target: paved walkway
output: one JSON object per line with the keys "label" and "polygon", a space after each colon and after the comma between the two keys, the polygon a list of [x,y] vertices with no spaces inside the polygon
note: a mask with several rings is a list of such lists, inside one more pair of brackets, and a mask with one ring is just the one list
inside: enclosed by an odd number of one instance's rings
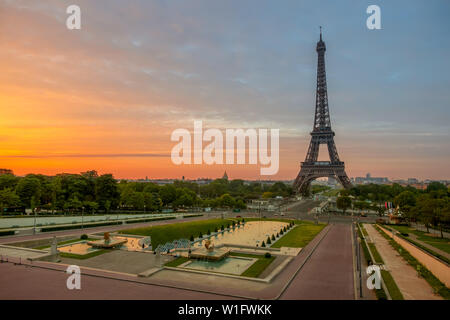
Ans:
{"label": "paved walkway", "polygon": [[370,224],[364,224],[364,227],[375,245],[383,260],[386,268],[391,274],[395,281],[398,287],[402,293],[405,300],[440,300],[441,297],[433,293],[431,286],[423,278],[419,277],[416,270],[408,264],[379,232]]}
{"label": "paved walkway", "polygon": [[281,299],[310,299],[333,300],[351,300],[355,299],[354,284],[353,255],[351,237],[351,225],[347,224],[338,224],[331,226],[330,230],[319,246],[313,253],[287,289],[281,297]]}
{"label": "paved walkway", "polygon": [[9,263],[0,263],[0,282],[2,289],[0,291],[0,300],[31,299],[129,299],[192,300],[232,299],[232,297],[222,296],[213,294],[173,288],[119,280],[109,278],[95,277],[81,274],[81,290],[71,290],[67,289],[66,282],[69,275],[64,272],[38,268],[34,268],[21,265],[20,266]]}

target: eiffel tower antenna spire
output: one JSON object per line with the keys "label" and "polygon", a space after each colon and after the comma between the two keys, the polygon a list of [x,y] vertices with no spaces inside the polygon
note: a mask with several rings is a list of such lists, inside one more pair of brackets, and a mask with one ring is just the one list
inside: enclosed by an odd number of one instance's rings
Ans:
{"label": "eiffel tower antenna spire", "polygon": [[[334,139],[335,134],[331,127],[330,116],[328,102],[327,87],[325,65],[325,56],[326,46],[322,39],[322,28],[320,25],[320,40],[317,42],[316,51],[318,55],[317,74],[316,101],[313,129],[311,133],[311,139],[305,160],[301,165],[301,169],[294,183],[295,190],[299,193],[307,194],[310,183],[314,180],[321,177],[329,177],[334,178],[342,184],[346,188],[351,187],[351,183],[345,171],[344,162],[340,161]],[[327,144],[330,161],[318,161],[319,151],[320,144]]]}

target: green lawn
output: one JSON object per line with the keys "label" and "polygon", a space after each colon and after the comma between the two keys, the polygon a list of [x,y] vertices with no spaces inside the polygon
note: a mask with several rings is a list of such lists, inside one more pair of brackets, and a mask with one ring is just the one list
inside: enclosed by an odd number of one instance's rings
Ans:
{"label": "green lawn", "polygon": [[264,256],[260,256],[258,260],[254,263],[245,271],[241,274],[241,276],[248,277],[252,277],[257,278],[275,259],[274,255],[269,258],[265,258]]}
{"label": "green lawn", "polygon": [[445,252],[450,254],[450,239],[446,238],[442,238],[430,236],[425,233],[425,232],[417,230],[411,227],[405,226],[398,226],[392,225],[389,227],[391,227],[404,234],[414,234],[418,237],[417,239],[426,243]]}
{"label": "green lawn", "polygon": [[176,259],[166,263],[165,266],[170,267],[176,267],[190,260],[188,259],[190,258],[182,257],[175,258]]}
{"label": "green lawn", "polygon": [[404,298],[401,292],[395,282],[392,276],[389,272],[385,270],[381,270],[381,275],[389,293],[393,301],[394,300],[404,300]]}
{"label": "green lawn", "polygon": [[289,247],[302,248],[306,246],[325,226],[325,224],[321,224],[305,223],[302,222],[292,229],[281,238],[274,243],[271,247],[274,248]]}
{"label": "green lawn", "polygon": [[200,232],[205,236],[209,229],[213,233],[215,228],[220,229],[222,225],[226,228],[228,223],[230,226],[232,221],[237,219],[211,219],[209,220],[205,220],[170,224],[123,230],[120,233],[145,236],[151,236],[152,240],[152,247],[155,248],[160,244],[183,238],[189,239],[191,235],[197,238]]}

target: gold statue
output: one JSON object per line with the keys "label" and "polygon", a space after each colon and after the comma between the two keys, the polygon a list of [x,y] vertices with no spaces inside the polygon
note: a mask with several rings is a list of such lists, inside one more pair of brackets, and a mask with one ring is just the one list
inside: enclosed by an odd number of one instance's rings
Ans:
{"label": "gold statue", "polygon": [[205,242],[205,247],[207,250],[208,251],[213,251],[214,249],[214,245],[211,240],[207,239]]}

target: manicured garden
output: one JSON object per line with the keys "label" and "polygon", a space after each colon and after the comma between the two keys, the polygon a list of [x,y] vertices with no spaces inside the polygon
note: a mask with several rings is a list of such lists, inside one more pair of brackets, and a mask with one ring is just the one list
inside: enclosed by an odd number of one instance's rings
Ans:
{"label": "manicured garden", "polygon": [[306,223],[302,221],[296,221],[297,226],[293,228],[287,233],[273,244],[271,247],[274,248],[288,247],[301,248],[305,247],[326,225],[322,224]]}
{"label": "manicured garden", "polygon": [[155,248],[160,244],[183,238],[188,239],[197,238],[201,234],[203,235],[209,232],[213,232],[227,226],[231,225],[233,221],[237,221],[237,219],[211,219],[207,220],[203,220],[188,222],[175,223],[171,224],[154,226],[123,230],[119,233],[134,235],[151,236],[152,240],[152,247]]}

